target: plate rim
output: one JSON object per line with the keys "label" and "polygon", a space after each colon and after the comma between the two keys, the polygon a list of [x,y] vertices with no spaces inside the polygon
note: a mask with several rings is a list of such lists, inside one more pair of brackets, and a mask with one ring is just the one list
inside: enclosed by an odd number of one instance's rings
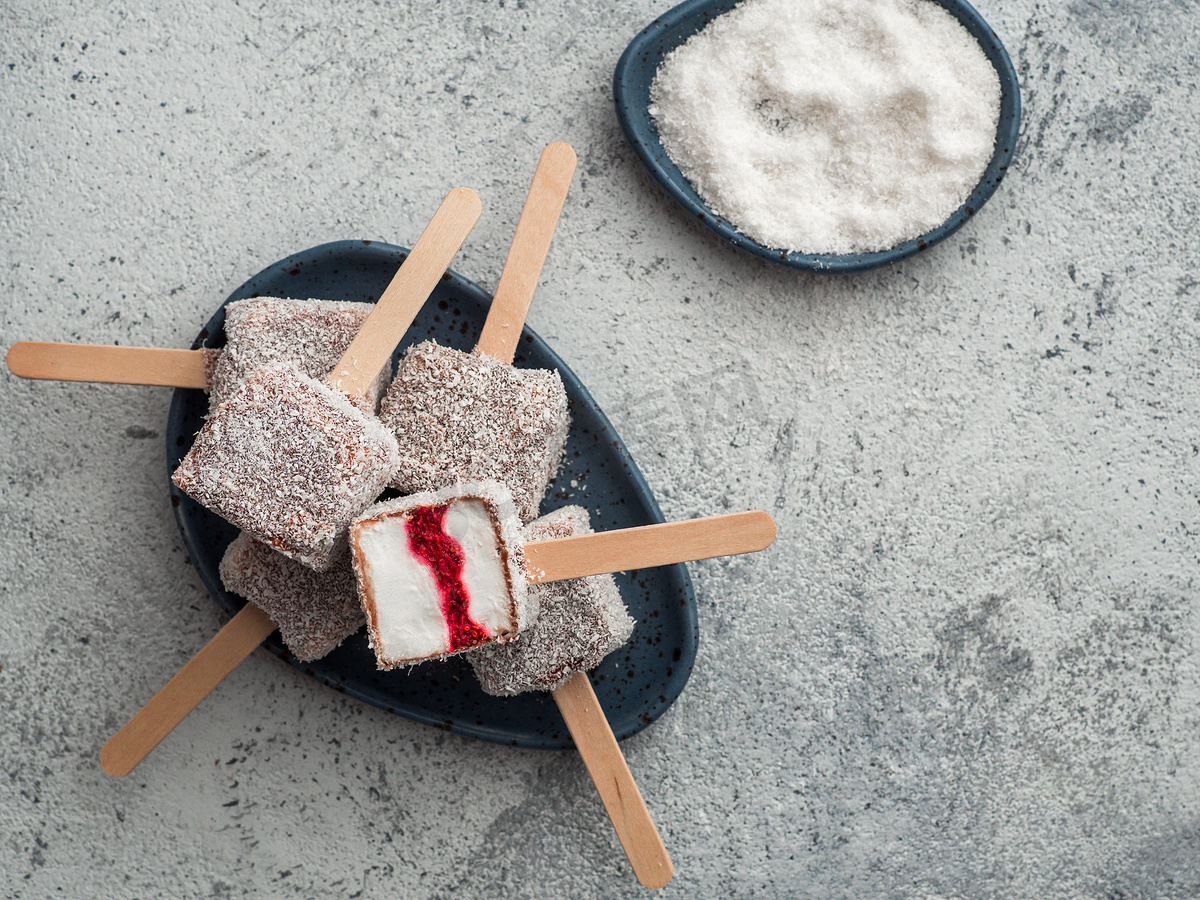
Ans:
{"label": "plate rim", "polygon": [[[435,728],[488,742],[531,749],[559,750],[575,748],[565,726],[558,741],[549,736],[531,738],[467,722],[455,721],[380,703],[369,692],[321,674],[320,660],[303,664],[291,656],[275,630],[257,649],[265,649],[305,675],[332,689],[384,711]],[[618,741],[634,735],[659,719],[681,694],[693,670],[698,653],[699,638],[698,605],[688,569],[683,563],[668,567],[688,601],[681,604],[681,658],[673,664],[657,703],[610,723]],[[194,502],[171,482],[171,475],[186,449],[176,444],[187,404],[200,390],[175,388],[169,405],[165,438],[167,484],[172,511],[193,568],[216,604],[231,616],[244,606],[241,598],[226,591],[215,573],[195,564],[198,548],[185,517],[187,504]],[[261,269],[232,291],[211,315],[192,344],[192,350],[204,348],[213,335],[209,327],[219,318],[222,331],[225,307],[231,302],[255,295],[254,283],[306,264],[314,257],[353,252],[398,262],[406,258],[410,248],[370,239],[345,239],[322,243],[289,255]],[[557,366],[570,395],[584,402],[588,413],[616,439],[611,447],[638,497],[653,522],[665,522],[660,506],[622,438],[577,375],[545,341],[526,325],[521,332]],[[487,308],[493,295],[451,268],[442,278]],[[498,704],[507,698],[495,697]]]}
{"label": "plate rim", "polygon": [[974,216],[993,194],[1009,170],[1019,136],[1021,112],[1020,90],[1015,68],[998,35],[967,0],[931,0],[951,13],[979,44],[1000,78],[1001,103],[993,154],[977,186],[945,222],[923,234],[883,251],[853,254],[813,254],[770,248],[739,232],[730,221],[712,211],[690,185],[660,143],[656,127],[648,112],[649,86],[665,54],[717,17],[744,0],[685,0],[651,22],[636,35],[621,54],[613,74],[613,95],[617,118],[626,139],[652,177],[677,204],[728,243],[761,258],[791,269],[840,274],[864,271],[900,261],[943,241]]}

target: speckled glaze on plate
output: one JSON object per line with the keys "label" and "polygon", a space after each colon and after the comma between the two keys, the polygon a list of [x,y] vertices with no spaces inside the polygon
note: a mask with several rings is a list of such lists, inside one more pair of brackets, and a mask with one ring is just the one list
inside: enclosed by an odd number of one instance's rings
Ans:
{"label": "speckled glaze on plate", "polygon": [[943,224],[918,237],[883,251],[857,254],[808,254],[769,248],[739,232],[733,224],[710,209],[671,160],[659,141],[657,129],[649,111],[651,84],[664,57],[715,18],[731,10],[739,0],[687,0],[653,21],[632,40],[618,61],[614,74],[613,87],[617,115],[626,138],[653,177],[683,208],[729,243],[767,260],[797,269],[844,273],[862,271],[904,259],[945,239],[976,213],[998,187],[1010,165],[1018,135],[1020,118],[1019,86],[1013,65],[998,36],[973,7],[963,0],[932,0],[946,9],[976,39],[999,76],[1001,95],[999,122],[992,157],[978,185],[962,205]]}
{"label": "speckled glaze on plate", "polygon": [[[362,630],[325,658],[306,665],[293,661],[276,632],[264,643],[270,651],[331,688],[410,719],[483,740],[530,748],[553,749],[574,747],[550,694],[530,693],[507,699],[484,695],[467,663],[456,658],[391,672],[379,672]],[[635,734],[660,716],[682,691],[694,663],[698,639],[695,599],[686,567],[679,565],[617,574],[617,585],[637,624],[630,642],[604,660],[590,676],[617,738]],[[538,336],[526,328],[513,364],[519,367],[558,368],[564,382],[573,414],[563,467],[543,502],[542,512],[575,503],[589,509],[596,531],[662,522],[662,513],[618,435],[577,377]],[[303,251],[269,266],[232,293],[225,303],[256,295],[371,302],[378,298],[405,257],[406,248],[370,241],[339,241]],[[409,330],[400,349],[428,338],[464,351],[475,346],[491,297],[476,285],[451,271],[447,273]],[[168,480],[175,515],[192,562],[217,603],[230,614],[244,606],[244,599],[223,589],[218,573],[219,561],[237,529],[184,495]],[[168,472],[173,471],[188,449],[207,412],[207,397],[203,391],[178,389],[173,396],[166,430]],[[200,333],[192,348],[223,345],[224,303]]]}

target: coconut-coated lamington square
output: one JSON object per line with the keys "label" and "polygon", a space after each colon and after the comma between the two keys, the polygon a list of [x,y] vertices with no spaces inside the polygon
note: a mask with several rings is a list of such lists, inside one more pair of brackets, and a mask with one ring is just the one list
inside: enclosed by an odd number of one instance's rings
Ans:
{"label": "coconut-coated lamington square", "polygon": [[[607,655],[625,643],[631,635],[634,624],[619,593],[612,575],[606,574],[531,585],[528,591],[538,604],[538,616],[533,624],[508,643],[487,645],[469,653],[468,658],[485,692],[494,695],[507,696],[533,690],[550,691],[561,685],[576,672],[592,669]],[[523,531],[525,542],[545,541],[592,533],[587,512],[579,506],[567,506],[554,511],[526,525]]]}
{"label": "coconut-coated lamington square", "polygon": [[268,366],[253,372],[233,395],[213,411],[173,475],[174,483],[198,502],[271,547],[318,571],[327,569],[343,545],[350,521],[378,497],[398,463],[399,455],[392,433],[351,404],[345,395],[289,367]]}
{"label": "coconut-coated lamington square", "polygon": [[[306,375],[319,380],[325,379],[339,361],[374,308],[374,303],[266,297],[257,297],[231,302],[225,306],[225,327],[226,343],[209,374],[211,403],[214,407],[228,398],[252,371],[267,365],[278,364],[293,365]],[[363,403],[364,411],[374,413],[391,376],[389,365],[380,374]]]}
{"label": "coconut-coated lamington square", "polygon": [[365,620],[358,598],[348,547],[339,552],[328,570],[318,573],[242,532],[227,548],[219,567],[219,573],[225,588],[253,602],[269,615],[278,628],[285,644],[296,660],[307,662],[322,658],[359,630]]}
{"label": "coconut-coated lamington square", "polygon": [[395,433],[401,452],[401,462],[393,476],[392,486],[403,492],[436,490],[454,483],[494,479],[509,486],[521,522],[536,517],[540,502],[560,463],[567,438],[569,414],[565,388],[557,371],[515,368],[478,352],[467,353],[426,341],[411,348],[401,360],[396,375],[381,404],[379,419]]}

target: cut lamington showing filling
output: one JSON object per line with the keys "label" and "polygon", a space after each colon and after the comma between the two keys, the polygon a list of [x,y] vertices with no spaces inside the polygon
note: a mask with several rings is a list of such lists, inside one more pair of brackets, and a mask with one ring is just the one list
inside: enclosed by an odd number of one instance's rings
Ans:
{"label": "cut lamington showing filling", "polygon": [[510,640],[537,615],[526,584],[519,523],[508,490],[497,482],[459,484],[433,493],[422,493],[373,505],[352,523],[350,539],[360,599],[366,616],[369,640],[381,670],[454,654],[491,642]]}

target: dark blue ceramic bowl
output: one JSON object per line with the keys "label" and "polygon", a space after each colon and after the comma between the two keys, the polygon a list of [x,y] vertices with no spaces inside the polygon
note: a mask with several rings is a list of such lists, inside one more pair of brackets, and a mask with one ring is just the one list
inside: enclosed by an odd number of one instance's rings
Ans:
{"label": "dark blue ceramic bowl", "polygon": [[711,21],[734,8],[739,0],[686,0],[651,23],[629,44],[616,66],[613,87],[617,116],[627,139],[658,183],[686,210],[727,241],[762,258],[794,268],[826,272],[848,272],[861,271],[903,259],[946,238],[974,215],[993,193],[1008,169],[1017,141],[1020,116],[1019,87],[1013,65],[998,36],[966,0],[934,0],[956,18],[977,41],[998,73],[1001,90],[1001,106],[993,156],[978,185],[960,208],[941,225],[920,236],[883,251],[858,254],[803,254],[766,247],[739,232],[731,222],[712,212],[677,168],[659,142],[658,131],[648,111],[651,85],[664,57]]}
{"label": "dark blue ceramic bowl", "polygon": [[[391,672],[379,672],[362,630],[325,658],[309,664],[294,662],[276,632],[266,640],[266,648],[310,676],[336,690],[415,721],[489,741],[533,748],[556,749],[574,746],[552,698],[543,692],[498,699],[482,693],[469,665],[459,657]],[[616,574],[618,588],[637,624],[630,642],[610,655],[589,676],[618,739],[636,733],[661,715],[682,691],[692,669],[699,641],[695,600],[686,567],[679,565]],[[617,433],[575,375],[537,335],[525,328],[514,362],[517,367],[558,368],[567,390],[572,417],[564,464],[542,504],[542,513],[570,503],[586,507],[597,531],[662,522],[664,517]],[[408,252],[404,248],[371,241],[342,241],[319,246],[274,263],[238,288],[225,302],[256,296],[270,296],[372,302],[380,296]],[[429,338],[464,351],[474,347],[492,298],[477,285],[448,271],[407,333],[400,349]],[[246,602],[223,588],[218,572],[219,562],[237,530],[170,484],[170,498],[191,560],[217,604],[232,614]],[[174,471],[203,422],[208,405],[204,391],[180,389],[175,391],[166,428],[168,471]],[[223,345],[224,303],[201,332],[193,348]]]}

